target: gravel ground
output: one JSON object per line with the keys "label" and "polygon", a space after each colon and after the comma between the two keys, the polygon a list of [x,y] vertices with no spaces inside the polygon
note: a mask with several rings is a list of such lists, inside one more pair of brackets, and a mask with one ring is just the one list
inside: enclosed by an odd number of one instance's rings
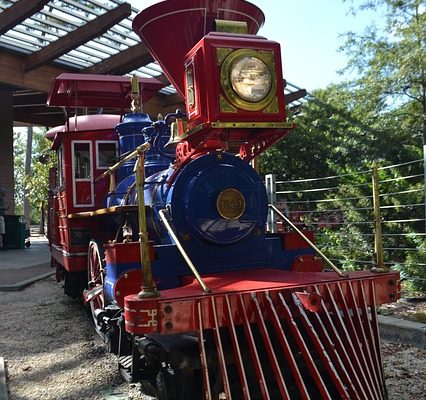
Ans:
{"label": "gravel ground", "polygon": [[[71,301],[62,294],[62,288],[50,278],[39,282],[20,292],[0,292],[0,310],[2,318],[0,342],[0,356],[5,358],[9,396],[10,400],[79,400],[83,399],[104,400],[146,400],[153,399],[140,393],[139,386],[123,383],[119,375],[115,356],[107,353],[101,340],[94,332],[78,304]],[[389,397],[389,400],[403,400],[426,399],[426,352],[412,347],[385,342],[382,344]]]}

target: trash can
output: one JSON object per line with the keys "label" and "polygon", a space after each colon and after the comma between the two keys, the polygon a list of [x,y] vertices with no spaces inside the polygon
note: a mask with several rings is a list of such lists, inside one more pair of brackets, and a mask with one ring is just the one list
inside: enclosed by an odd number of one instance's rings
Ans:
{"label": "trash can", "polygon": [[25,226],[24,217],[19,215],[4,215],[5,223],[5,233],[4,244],[6,248],[13,249],[23,249],[25,246]]}
{"label": "trash can", "polygon": [[25,218],[22,216],[20,216],[18,224],[18,243],[19,249],[23,249],[25,248],[25,244],[26,232],[25,233],[26,227]]}

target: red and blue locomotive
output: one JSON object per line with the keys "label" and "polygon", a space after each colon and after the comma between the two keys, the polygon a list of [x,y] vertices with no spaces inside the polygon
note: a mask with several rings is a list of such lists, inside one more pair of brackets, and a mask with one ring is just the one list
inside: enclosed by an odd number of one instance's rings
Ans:
{"label": "red and blue locomotive", "polygon": [[89,115],[70,118],[64,126],[48,131],[58,155],[58,169],[51,174],[49,238],[58,279],[65,279],[65,293],[75,297],[81,295],[89,306],[97,329],[119,361],[119,370],[128,381],[142,381],[147,392],[161,399],[386,399],[378,333],[376,306],[399,298],[399,276],[393,272],[352,272],[344,275],[316,248],[312,234],[294,228],[276,235],[265,231],[269,203],[262,180],[250,162],[287,134],[292,127],[287,121],[279,44],[255,34],[264,21],[263,12],[244,0],[167,0],[141,11],[132,24],[184,101],[187,108],[154,121],[139,109],[163,84],[155,79],[130,80],[126,78],[63,74],[54,81],[48,103],[71,107],[133,108],[124,118],[114,115]]}

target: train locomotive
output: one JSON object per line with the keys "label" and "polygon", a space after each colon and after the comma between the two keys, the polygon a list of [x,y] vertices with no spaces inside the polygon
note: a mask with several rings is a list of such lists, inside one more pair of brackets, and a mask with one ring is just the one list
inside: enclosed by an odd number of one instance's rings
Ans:
{"label": "train locomotive", "polygon": [[[264,185],[253,164],[256,157],[290,132],[294,125],[287,122],[280,45],[256,34],[265,19],[261,10],[245,0],[167,0],[149,7],[135,17],[133,26],[185,103],[185,108],[152,121],[141,107],[164,84],[153,78],[131,79],[124,77],[64,74],[55,79],[47,102],[52,106],[132,109],[125,116],[101,114],[76,116],[47,134],[58,157],[58,167],[51,171],[49,198],[49,239],[58,281],[64,280],[65,293],[74,297],[82,296],[97,329],[111,351],[117,355],[119,371],[128,382],[140,381],[148,394],[163,399],[387,399],[381,359],[376,307],[399,298],[400,284],[397,272],[383,271],[342,272],[316,247],[312,232],[301,232],[277,209],[269,204]],[[274,212],[291,225],[285,232],[273,233],[266,231],[267,212]]]}

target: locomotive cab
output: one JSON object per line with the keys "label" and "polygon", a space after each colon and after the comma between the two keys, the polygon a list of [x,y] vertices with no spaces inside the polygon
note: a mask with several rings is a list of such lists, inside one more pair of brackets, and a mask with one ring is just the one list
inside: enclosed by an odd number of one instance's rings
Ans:
{"label": "locomotive cab", "polygon": [[[77,298],[87,284],[87,250],[91,239],[96,238],[103,240],[113,239],[113,234],[101,235],[108,223],[105,219],[93,216],[108,214],[108,195],[111,189],[111,181],[103,178],[108,170],[118,161],[120,152],[135,135],[120,136],[116,128],[124,120],[120,114],[105,114],[77,115],[79,109],[85,107],[99,108],[104,107],[121,110],[130,108],[131,96],[131,83],[129,78],[117,77],[107,77],[94,75],[89,78],[85,75],[75,74],[62,74],[54,80],[49,95],[48,104],[66,107],[68,115],[73,108],[76,115],[68,118],[65,125],[52,128],[45,134],[52,142],[52,148],[57,154],[57,169],[51,173],[49,196],[49,223],[48,235],[52,256],[52,264],[56,267],[58,280],[65,279],[65,293]],[[153,79],[145,79],[140,82],[141,91],[147,101],[163,84]],[[130,172],[124,167],[120,172],[128,175]],[[149,117],[146,124],[151,125]],[[138,136],[142,136],[138,130]]]}

